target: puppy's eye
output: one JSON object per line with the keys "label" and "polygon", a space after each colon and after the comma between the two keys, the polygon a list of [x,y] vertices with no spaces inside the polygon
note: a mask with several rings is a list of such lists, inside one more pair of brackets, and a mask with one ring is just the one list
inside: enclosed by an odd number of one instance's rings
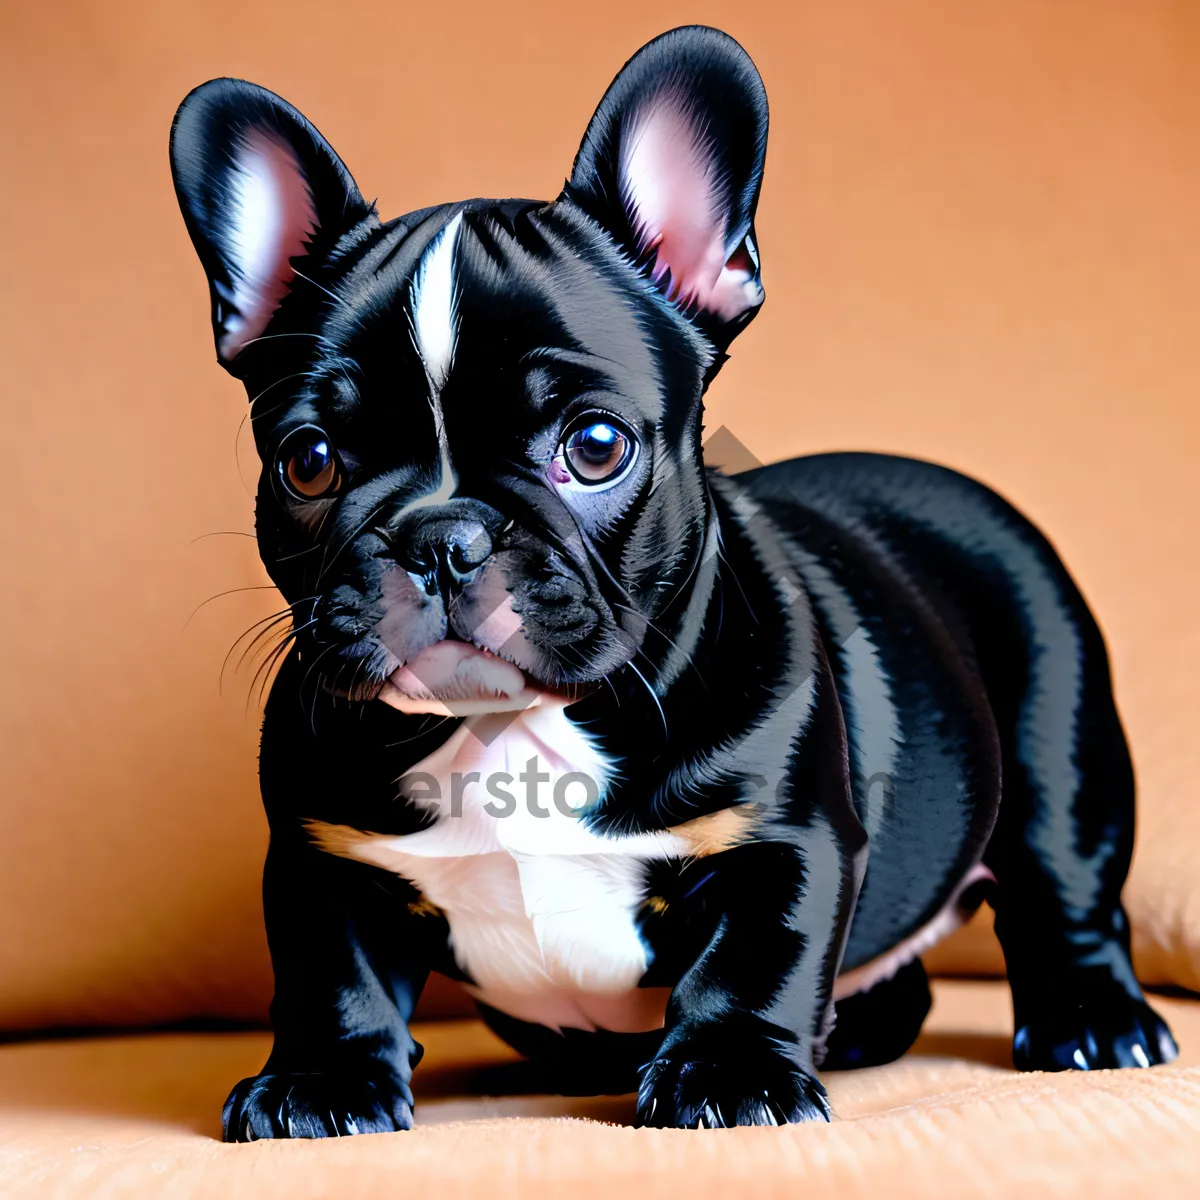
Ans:
{"label": "puppy's eye", "polygon": [[591,487],[618,482],[632,463],[636,447],[632,434],[613,419],[595,414],[579,422],[563,441],[559,453],[570,473],[580,484]]}
{"label": "puppy's eye", "polygon": [[280,480],[291,495],[300,500],[314,500],[333,495],[341,486],[342,474],[337,454],[325,433],[315,426],[305,426],[289,435],[281,448],[277,462]]}

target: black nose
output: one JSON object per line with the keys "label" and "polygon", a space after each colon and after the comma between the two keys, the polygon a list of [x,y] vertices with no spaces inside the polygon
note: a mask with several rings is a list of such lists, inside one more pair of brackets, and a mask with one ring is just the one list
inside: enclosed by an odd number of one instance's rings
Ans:
{"label": "black nose", "polygon": [[396,560],[405,568],[443,586],[464,586],[472,580],[475,574],[492,553],[493,543],[489,526],[497,524],[490,519],[492,513],[480,514],[431,510],[426,514],[413,514],[391,533]]}

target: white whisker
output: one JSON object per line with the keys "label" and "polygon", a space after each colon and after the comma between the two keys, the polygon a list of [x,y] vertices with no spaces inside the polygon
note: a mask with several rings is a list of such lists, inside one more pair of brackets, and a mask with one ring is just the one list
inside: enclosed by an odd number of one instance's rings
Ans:
{"label": "white whisker", "polygon": [[664,729],[664,735],[669,739],[669,729],[665,715],[658,697],[654,690],[644,675],[638,670],[631,661],[625,664],[635,673],[645,686],[650,694],[658,710]]}

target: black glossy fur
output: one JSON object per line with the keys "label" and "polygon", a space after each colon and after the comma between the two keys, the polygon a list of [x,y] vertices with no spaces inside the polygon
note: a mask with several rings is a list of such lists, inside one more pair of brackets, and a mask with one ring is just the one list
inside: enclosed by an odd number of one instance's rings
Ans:
{"label": "black glossy fur", "polygon": [[[672,988],[661,1032],[550,1031],[490,1009],[484,1016],[517,1047],[550,1063],[566,1091],[639,1089],[639,1121],[668,1126],[778,1123],[829,1115],[815,1068],[887,1062],[912,1044],[929,1005],[919,961],[833,1011],[834,977],[883,956],[935,917],[982,858],[1013,988],[1016,1066],[1025,1070],[1147,1065],[1173,1058],[1174,1043],[1134,980],[1120,895],[1132,848],[1133,780],[1098,627],[1047,540],[1003,500],[975,482],[929,463],[865,454],[822,455],[726,479],[701,468],[702,397],[732,339],[762,302],[753,224],[766,144],[766,101],[755,69],[738,45],[714,30],[684,29],[658,39],[627,64],[592,119],[570,181],[556,203],[468,201],[382,223],[322,137],[282,100],[242,81],[214,80],[185,99],[173,128],[172,163],[183,212],[210,281],[219,358],[247,386],[263,472],[256,518],[263,561],[290,604],[296,632],[267,701],[260,776],[271,832],[263,895],[275,975],[274,1048],[261,1074],[236,1086],[225,1109],[226,1138],[317,1136],[410,1127],[410,1075],[421,1053],[406,1024],[430,969],[463,979],[444,918],[401,876],[316,849],[304,824],[314,820],[399,836],[430,825],[395,782],[446,740],[457,722],[402,714],[375,699],[389,674],[439,638],[469,640],[506,593],[523,631],[503,652],[532,680],[579,695],[568,714],[619,765],[587,822],[608,837],[675,828],[702,815],[753,804],[746,835],[718,853],[647,862],[638,921],[650,964],[642,985]],[[604,492],[562,488],[552,473],[564,432],[589,411],[619,420],[640,446],[629,476]],[[418,351],[413,330],[414,279],[439,236],[461,215],[454,255],[457,326],[452,368],[442,380]],[[700,180],[721,261],[696,268],[681,233],[652,229],[639,171],[668,191]],[[303,426],[319,427],[339,453],[343,484],[331,497],[303,502],[280,484],[280,448]],[[290,205],[293,234],[247,267],[245,182],[259,168]],[[629,149],[646,111],[691,130],[694,172]],[[456,488],[439,493],[452,458]]]}

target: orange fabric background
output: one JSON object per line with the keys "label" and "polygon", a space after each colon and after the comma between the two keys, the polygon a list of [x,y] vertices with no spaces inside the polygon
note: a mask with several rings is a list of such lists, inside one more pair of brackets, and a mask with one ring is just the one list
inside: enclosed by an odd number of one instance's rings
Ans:
{"label": "orange fabric background", "polygon": [[873,0],[776,4],[610,0],[603,5],[220,0],[113,4],[6,0],[0,15],[0,376],[6,489],[0,512],[0,1027],[165,1020],[194,1014],[261,1017],[270,991],[257,888],[266,834],[255,785],[256,713],[247,672],[216,686],[222,656],[237,632],[276,606],[267,590],[230,594],[187,616],[206,596],[264,583],[251,540],[208,533],[251,530],[254,463],[240,388],[214,365],[206,291],[171,191],[166,152],[170,116],[188,88],[216,74],[243,75],[283,93],[325,132],[385,215],[474,194],[552,196],[561,184],[592,108],[624,58],[651,36],[686,20],[719,24],[741,40],[761,68],[772,104],[772,132],[759,226],[768,302],[711,392],[709,427],[725,425],[762,459],[851,446],[940,459],[997,485],[1051,532],[1106,626],[1145,801],[1131,895],[1144,972],[1200,987],[1198,891],[1191,878],[1200,836],[1200,625],[1196,620],[1200,428],[1200,9],[1186,0]]}

